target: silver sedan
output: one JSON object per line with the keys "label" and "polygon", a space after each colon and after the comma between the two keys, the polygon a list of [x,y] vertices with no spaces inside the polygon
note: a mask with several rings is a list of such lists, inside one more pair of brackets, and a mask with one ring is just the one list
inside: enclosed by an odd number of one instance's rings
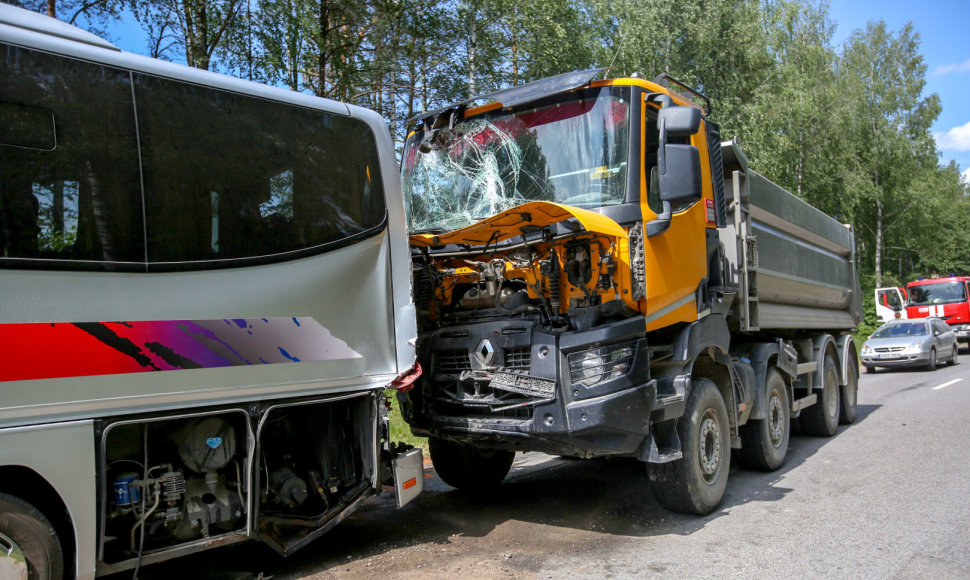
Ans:
{"label": "silver sedan", "polygon": [[875,372],[875,367],[890,367],[921,366],[935,371],[938,361],[946,361],[949,365],[958,364],[958,346],[956,334],[946,323],[936,317],[924,319],[892,320],[875,331],[863,345],[861,355],[863,364],[868,372]]}

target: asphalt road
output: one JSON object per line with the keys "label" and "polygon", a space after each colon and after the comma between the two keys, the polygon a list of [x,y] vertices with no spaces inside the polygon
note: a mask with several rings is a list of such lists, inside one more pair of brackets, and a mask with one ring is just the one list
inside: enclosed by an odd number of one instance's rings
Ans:
{"label": "asphalt road", "polygon": [[395,510],[391,493],[375,498],[326,536],[285,561],[257,543],[211,551],[177,563],[143,569],[141,578],[167,578],[175,575],[232,578],[421,578],[471,576],[481,578],[642,578],[729,577],[750,578],[970,578],[970,434],[970,356],[963,354],[964,364],[928,371],[897,371],[861,375],[858,419],[829,439],[794,434],[785,466],[771,474],[733,467],[722,508],[702,518],[674,514],[661,508],[650,495],[643,465],[631,460],[565,460],[537,454],[519,455],[508,479],[491,495],[478,497],[455,491],[428,472],[425,493],[403,509]]}

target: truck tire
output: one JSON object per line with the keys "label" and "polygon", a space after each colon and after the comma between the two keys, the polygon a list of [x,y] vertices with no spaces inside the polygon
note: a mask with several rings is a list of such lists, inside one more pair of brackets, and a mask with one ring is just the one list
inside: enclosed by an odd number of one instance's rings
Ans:
{"label": "truck tire", "polygon": [[840,424],[850,424],[854,422],[857,414],[858,382],[858,373],[857,366],[850,365],[847,371],[846,384],[841,387],[841,400],[839,420]]}
{"label": "truck tire", "polygon": [[12,495],[0,493],[0,577],[47,580],[60,580],[63,576],[63,553],[57,533],[44,515],[30,504]]}
{"label": "truck tire", "polygon": [[481,491],[497,486],[507,475],[514,459],[514,451],[485,449],[432,436],[429,440],[429,453],[435,470],[441,479],[450,486],[463,490]]}
{"label": "truck tire", "polygon": [[677,422],[677,431],[681,441],[683,458],[667,463],[648,463],[647,468],[650,485],[655,496],[660,504],[673,511],[690,514],[703,515],[712,512],[721,502],[726,486],[730,465],[730,435],[727,411],[720,393],[714,383],[707,379],[695,379],[683,414]]}
{"label": "truck tire", "polygon": [[812,435],[827,437],[834,435],[838,427],[840,415],[840,391],[838,383],[838,376],[835,363],[829,355],[825,355],[823,362],[823,371],[822,375],[823,383],[822,389],[818,393],[818,401],[801,413],[802,422],[807,432]]}
{"label": "truck tire", "polygon": [[785,382],[777,369],[769,368],[765,380],[765,398],[764,402],[765,418],[749,421],[742,431],[742,452],[745,462],[758,469],[772,471],[778,469],[784,462],[787,452],[791,429],[790,411],[791,407]]}

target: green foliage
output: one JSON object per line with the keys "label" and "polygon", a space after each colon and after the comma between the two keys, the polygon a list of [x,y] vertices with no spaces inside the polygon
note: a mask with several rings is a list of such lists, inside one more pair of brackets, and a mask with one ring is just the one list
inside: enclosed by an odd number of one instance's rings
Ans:
{"label": "green foliage", "polygon": [[427,450],[427,438],[414,436],[401,414],[400,407],[395,390],[390,389],[386,391],[386,395],[392,406],[389,413],[389,434],[391,442],[402,442]]}

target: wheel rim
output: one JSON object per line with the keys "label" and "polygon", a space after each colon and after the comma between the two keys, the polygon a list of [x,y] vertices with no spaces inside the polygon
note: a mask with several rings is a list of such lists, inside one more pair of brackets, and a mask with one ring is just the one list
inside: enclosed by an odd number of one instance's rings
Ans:
{"label": "wheel rim", "polygon": [[708,409],[704,415],[699,434],[699,458],[702,475],[707,483],[713,483],[716,479],[720,464],[721,434],[716,414],[713,409]]}
{"label": "wheel rim", "polygon": [[25,558],[22,550],[13,540],[0,532],[0,570],[7,572],[12,571],[20,574],[13,577],[22,580],[28,580],[28,571]]}
{"label": "wheel rim", "polygon": [[784,433],[784,415],[782,403],[780,399],[774,391],[769,401],[769,435],[772,446],[778,448],[781,444]]}

